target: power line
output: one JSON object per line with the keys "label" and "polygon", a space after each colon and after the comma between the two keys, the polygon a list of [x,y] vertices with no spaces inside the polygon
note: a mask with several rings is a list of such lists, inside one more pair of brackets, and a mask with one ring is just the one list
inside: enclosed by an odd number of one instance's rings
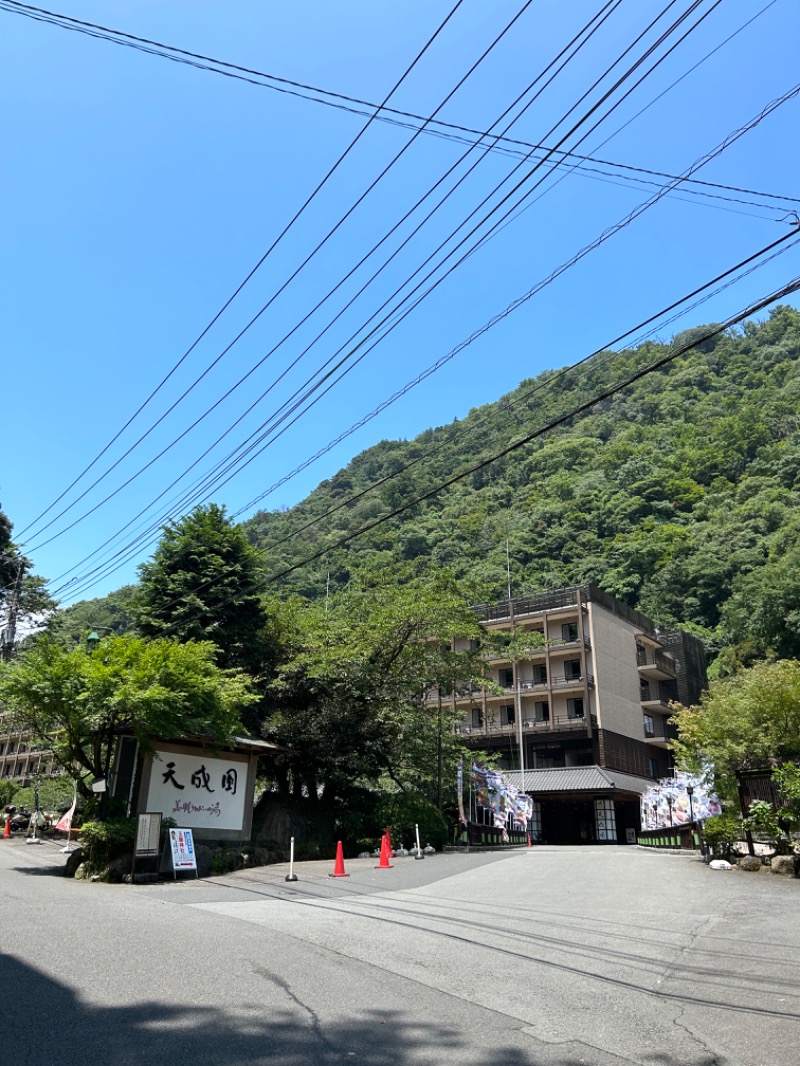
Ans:
{"label": "power line", "polygon": [[[556,271],[513,305],[511,309],[514,309],[565,270],[594,247],[629,223],[666,193],[662,191],[643,204],[614,227],[610,227],[598,238]],[[769,113],[796,93],[800,87],[796,88],[766,107],[755,119],[730,135],[720,146],[708,153],[689,168],[685,173],[689,175],[697,170],[745,132],[761,121],[764,116]]]}
{"label": "power line", "polygon": [[[506,132],[520,116],[564,68],[567,63],[576,56],[583,46],[619,5],[620,0],[608,0],[600,10],[572,39],[499,116],[492,125],[492,128],[505,118],[536,86],[539,81],[555,67],[555,72],[551,73],[544,86],[538,90],[535,96],[527,102],[521,112],[505,127]],[[326,301],[381,245],[454,170],[458,164],[467,158],[475,146],[471,145],[456,164],[450,167],[440,179],[405,214],[373,247],[339,283],[332,289],[286,334],[206,412],[183,432],[178,440],[189,432],[237,388],[285,342]],[[381,266],[303,351],[290,367],[295,365],[325,334],[328,330],[355,301],[426,223],[482,160],[479,158],[414,229],[384,262]],[[222,436],[215,441],[177,478],[150,504],[126,525],[130,525],[140,517],[176,484],[214,448],[262,400],[287,371],[284,371],[278,378],[233,424]],[[354,333],[346,344],[355,339],[360,331],[366,327],[388,303],[397,294],[402,290],[402,285],[368,320],[366,324]],[[163,450],[147,465],[150,465],[174,445],[175,441]],[[120,534],[116,534],[92,553],[93,556]],[[340,354],[344,348],[340,348],[336,354]],[[498,134],[486,134],[493,137]]]}
{"label": "power line", "polygon": [[[278,581],[300,568],[345,545],[425,501],[434,497],[446,489],[572,420],[643,378],[663,368],[676,359],[751,317],[782,298],[800,290],[800,277],[796,277],[786,285],[754,303],[720,325],[709,327],[704,334],[681,346],[637,370],[542,426],[437,484],[431,489],[406,502],[380,518],[366,524],[266,579],[267,583]],[[620,335],[624,338],[657,316],[652,317]],[[257,550],[260,555],[273,549],[276,545]],[[198,592],[211,583],[196,587]],[[294,535],[299,535],[304,529],[298,529]],[[674,304],[663,310],[670,310]]]}
{"label": "power line", "polygon": [[[716,277],[702,286],[678,300],[674,302],[606,344],[595,352],[569,367],[564,369],[520,396],[516,402],[522,402],[528,399],[536,392],[548,388],[557,380],[568,374],[614,345],[632,333],[637,332],[644,326],[658,319],[669,312],[730,275],[740,271],[745,267],[771,252],[775,253],[738,277],[724,285],[689,307],[685,308],[678,314],[664,321],[659,322],[658,328],[662,328],[711,297],[719,293],[732,284],[765,265],[778,255],[796,245],[798,241],[796,230],[783,236]],[[291,537],[298,535],[306,530],[317,521],[321,520],[342,507],[351,505],[368,492],[373,490],[392,478],[401,474],[418,462],[429,458],[431,454],[435,454],[438,449],[433,449],[418,459],[413,461],[391,475],[372,485],[362,492],[345,500],[339,505],[317,519],[293,531]],[[516,302],[488,322],[479,333],[486,331],[513,311],[520,305]],[[436,369],[455,354],[457,350],[454,350],[429,369],[429,373]],[[290,537],[280,541],[271,543],[265,551],[274,549]],[[471,336],[461,346],[466,346],[474,340],[476,335]],[[791,238],[793,238],[792,243],[776,251]],[[409,384],[406,388],[413,387],[416,381]],[[378,407],[377,413],[388,404]],[[91,574],[81,580],[86,581]],[[361,421],[368,421],[369,417]],[[332,443],[338,443],[338,439]]]}
{"label": "power line", "polygon": [[[93,507],[87,511],[76,520],[67,526],[65,527],[52,537],[47,540],[34,546],[36,547],[42,547],[51,542],[56,536],[60,536],[65,532],[72,528],[79,522],[83,520],[114,497],[117,493],[126,487],[137,477],[145,470],[150,466],[158,459],[162,457],[165,453],[171,449],[174,445],[176,443],[189,432],[193,429],[212,411],[218,406],[220,402],[225,399],[248,378],[251,374],[269,358],[277,349],[282,344],[294,333],[299,326],[303,324],[310,315],[315,310],[323,304],[328,298],[329,293],[324,299],[320,301],[314,309],[307,315],[302,319],[300,323],[296,326],[287,334],[282,338],[280,342],[276,345],[261,359],[244,375],[236,382],[234,386],[229,389],[222,397],[213,404],[211,408],[210,408],[193,423],[177,438],[164,448],[154,459],[150,460],[147,464],[134,474],[126,481],[120,486]],[[159,420],[150,427],[145,434],[140,437],[138,441],[137,441],[110,467],[109,467],[101,477],[95,480],[95,482],[71,503],[68,507],[63,510],[41,529],[37,535],[39,536],[56,521],[70,510],[74,507],[76,503],[86,496],[88,492],[103,480],[107,474],[111,472],[123,459],[129,455],[138,444],[142,442],[149,433],[174,409],[177,405],[195,386],[209,371],[237,342],[258,319],[268,307],[274,298],[273,296],[271,300],[260,309],[255,316],[253,316],[247,324],[239,333],[223,350],[203,373],[195,381],[183,394],[168,410]],[[592,19],[590,21],[588,25],[590,27],[599,17],[599,15],[614,9],[619,6],[620,0],[607,0],[607,1],[599,14]],[[495,40],[486,50],[477,62],[480,62],[488,53],[508,30],[511,26],[515,20],[513,20],[506,28]],[[394,157],[393,161],[388,165],[391,166],[401,156],[407,147],[409,147],[412,142],[410,140],[407,145]],[[315,340],[301,355],[305,355],[310,348],[327,330],[323,330],[323,333],[319,335]],[[437,109],[437,111],[442,107],[453,94],[452,91],[439,106]],[[434,256],[447,242],[446,241],[441,243],[438,248],[433,252]],[[391,300],[395,296],[401,291],[403,286],[401,286],[400,289],[396,290],[389,299]],[[368,255],[362,258],[361,263],[356,265],[359,266],[372,254],[372,250]],[[410,210],[412,211],[426,198],[424,197]],[[581,34],[576,35],[571,44],[581,36],[584,31],[581,31]],[[365,286],[356,294],[355,300],[364,290]],[[317,247],[315,251],[319,249],[327,238],[325,238]],[[367,284],[369,284],[377,275],[381,271],[379,270],[370,280]],[[330,232],[328,236],[330,236],[341,223],[342,219],[337,225],[334,230]],[[305,263],[301,265],[292,277],[296,276],[296,275]],[[393,255],[387,262],[390,262],[399,249],[397,249]],[[374,247],[379,247],[383,242],[384,238]],[[351,339],[352,340],[359,333],[358,329]],[[468,77],[470,72],[469,72],[459,84],[463,83],[466,77]],[[346,306],[345,310],[352,304],[353,300],[351,300],[349,304]],[[412,212],[408,212],[406,216],[405,215],[401,222],[405,220],[405,218]],[[667,5],[668,7],[673,5],[671,4],[675,2],[675,0],[671,0],[671,3]],[[432,257],[433,256],[429,256],[425,263],[429,262]],[[604,21],[608,14],[604,14],[602,21]],[[423,222],[424,223],[430,217],[430,213]],[[412,236],[420,229],[419,225]],[[336,291],[339,286],[338,284],[332,291]],[[382,306],[385,307],[388,302],[387,300]],[[452,192],[454,190],[449,190],[448,197]],[[477,64],[476,62],[471,69],[474,69]],[[438,207],[442,204],[440,203],[434,210],[438,209]],[[277,295],[283,290],[281,289],[275,295]],[[376,182],[374,182],[370,188],[373,187]],[[382,172],[385,173],[388,167]],[[309,256],[305,262],[308,262]],[[371,320],[373,319],[369,319],[367,325]],[[485,203],[487,198],[482,202]],[[394,231],[390,230],[389,234]],[[529,4],[532,0],[528,0]],[[700,2],[700,0],[696,0],[696,2]],[[562,54],[566,50],[562,50]],[[351,276],[348,273],[347,277]],[[291,278],[288,280],[290,281],[293,279]],[[655,19],[654,22],[659,20]],[[404,245],[399,246],[402,248]],[[374,318],[375,314],[371,317]],[[515,17],[519,18],[519,15]],[[450,171],[446,172],[450,174]],[[527,8],[528,4],[525,5]],[[285,284],[284,286],[282,288],[285,288]],[[363,196],[360,198],[363,199]],[[524,11],[524,7],[522,10]],[[571,46],[567,46],[568,48]],[[451,170],[454,168],[450,168]],[[347,217],[346,215],[343,217]],[[406,241],[404,244],[408,242]]]}
{"label": "power line", "polygon": [[[147,430],[98,478],[66,507],[40,530],[38,536],[67,513],[94,488],[100,483],[158,427],[164,420],[194,389],[259,319],[262,315],[286,289],[325,245],[412,145],[421,132],[417,130],[411,138],[396,154],[338,221],[318,243],[286,280],[275,290],[270,298],[208,366]],[[534,0],[525,0],[521,8],[517,13],[471,66],[436,108],[434,114],[441,110],[515,24]],[[228,302],[194,343],[193,348],[225,309],[260,267],[307,206],[338,165],[338,161],[325,178],[281,233]],[[98,507],[103,505],[142,472],[141,469],[121,486],[88,512],[89,515]],[[66,531],[85,518],[85,514],[60,532]],[[170,377],[186,356],[184,355],[170,372]],[[49,540],[37,545],[41,547],[50,542]],[[354,146],[355,140],[348,148],[345,154]],[[399,81],[392,92],[400,85]],[[359,135],[366,131],[365,126]],[[458,0],[457,6],[464,0]]]}
{"label": "power line", "polygon": [[[429,135],[464,143],[464,136],[481,141],[488,136],[487,132],[440,119],[426,119],[420,115],[379,104],[218,59],[93,23],[81,21],[62,14],[8,0],[0,0],[0,10],[30,18],[62,29],[69,30],[201,70],[222,75],[254,86],[289,95],[363,117],[368,117],[375,111],[374,120],[414,130],[417,123],[429,123],[423,132]],[[676,176],[669,173],[565,151],[563,156],[671,180]],[[485,150],[520,155],[519,149],[546,151],[548,147],[504,136],[495,144],[483,146]],[[789,203],[799,203],[800,199],[713,182],[699,181],[698,185]],[[681,80],[773,6],[778,0],[770,0],[765,5],[683,75]],[[625,126],[641,115],[641,110]],[[662,97],[662,92],[647,107]],[[664,92],[668,91],[678,83],[673,83]]]}
{"label": "power line", "polygon": [[437,495],[445,489],[494,463],[551,431],[568,422],[615,395],[644,377],[661,369],[706,341],[710,340],[781,299],[800,290],[800,275],[780,289],[752,304],[724,323],[708,330],[701,336],[649,364],[644,368],[631,374],[533,432],[510,444],[499,451],[443,481],[430,490],[403,504],[379,519],[364,525],[295,564],[267,578],[270,582],[278,581],[298,569],[363,535],[419,504]]}
{"label": "power line", "polygon": [[[508,410],[526,401],[536,393],[550,387],[553,383],[616,346],[632,334],[637,333],[652,323],[658,321],[657,329],[662,329],[723,290],[790,249],[800,241],[795,231],[786,234],[694,290],[600,347],[589,355],[565,368],[521,394],[508,404]],[[297,473],[304,469],[364,425],[397,399],[404,395],[457,353],[454,349],[344,432],[294,470],[231,516],[234,520],[260,502]],[[436,454],[439,448],[432,448],[383,479],[331,509],[295,531],[293,535],[303,532],[336,511],[355,502],[387,481],[406,472],[412,467]],[[671,318],[661,321],[663,316],[725,279],[774,250],[781,248],[768,258],[710,293]],[[473,335],[461,344],[466,347],[477,338]],[[270,544],[270,549],[277,547],[288,537]],[[497,315],[497,321],[508,314],[508,310]],[[792,245],[780,247],[792,237]],[[639,343],[644,337],[639,337],[637,341],[627,343]],[[478,420],[479,427],[484,420]]]}
{"label": "power line", "polygon": [[461,6],[464,0],[456,0],[452,8],[389,92],[364,125],[275,239],[264,254],[172,368],[123,426],[95,457],[61,494],[24,529],[29,529],[49,513],[94,466],[146,407],[202,340],[276,248],[364,135],[379,112],[410,74]]}

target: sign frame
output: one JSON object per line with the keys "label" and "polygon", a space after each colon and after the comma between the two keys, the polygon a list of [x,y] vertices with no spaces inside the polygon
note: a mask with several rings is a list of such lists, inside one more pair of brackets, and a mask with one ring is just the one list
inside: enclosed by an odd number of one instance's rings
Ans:
{"label": "sign frame", "polygon": [[173,875],[173,879],[177,879],[177,872],[194,871],[195,880],[199,878],[197,867],[196,852],[192,828],[175,827],[167,831],[161,862],[161,870],[166,872],[171,868]]}

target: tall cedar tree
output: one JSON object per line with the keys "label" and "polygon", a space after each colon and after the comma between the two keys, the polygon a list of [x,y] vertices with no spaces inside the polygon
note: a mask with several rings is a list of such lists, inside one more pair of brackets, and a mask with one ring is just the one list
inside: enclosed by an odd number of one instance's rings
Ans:
{"label": "tall cedar tree", "polygon": [[142,636],[213,642],[219,650],[218,665],[243,669],[255,676],[263,670],[265,614],[260,597],[257,556],[242,531],[227,518],[224,508],[213,504],[197,508],[179,521],[164,527],[162,538],[152,560],[140,566],[140,590],[129,608]]}

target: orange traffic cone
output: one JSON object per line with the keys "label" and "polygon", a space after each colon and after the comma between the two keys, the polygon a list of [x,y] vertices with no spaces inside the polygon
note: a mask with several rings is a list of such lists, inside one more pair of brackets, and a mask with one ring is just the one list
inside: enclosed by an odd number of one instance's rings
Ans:
{"label": "orange traffic cone", "polygon": [[390,854],[387,836],[385,835],[381,840],[380,859],[379,864],[376,869],[392,868],[392,865],[389,860]]}
{"label": "orange traffic cone", "polygon": [[11,830],[11,816],[7,815],[5,820],[5,824],[3,834],[3,838],[6,839],[11,838],[12,835]]}
{"label": "orange traffic cone", "polygon": [[387,848],[390,858],[393,850],[392,846],[391,841],[390,831],[389,827],[385,827],[385,837],[387,844]]}
{"label": "orange traffic cone", "polygon": [[345,871],[343,855],[343,848],[340,840],[337,844],[337,848],[334,872],[328,875],[332,877],[348,877],[349,875]]}

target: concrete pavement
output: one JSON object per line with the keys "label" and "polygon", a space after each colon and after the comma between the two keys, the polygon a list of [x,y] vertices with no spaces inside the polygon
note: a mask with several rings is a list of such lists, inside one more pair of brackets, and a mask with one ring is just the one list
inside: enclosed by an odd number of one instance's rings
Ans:
{"label": "concrete pavement", "polygon": [[376,859],[347,862],[348,879],[330,879],[331,863],[298,863],[299,882],[287,885],[283,866],[243,872],[224,878],[136,887],[93,885],[47,875],[64,860],[51,843],[31,848],[15,841],[0,850],[3,964],[0,981],[18,1003],[46,1003],[45,1024],[24,1025],[26,1011],[14,1012],[9,1063],[111,1063],[283,1063],[442,1064],[571,1066],[628,1062],[681,1066],[795,1064],[800,1043],[800,883],[765,874],[715,873],[693,858],[649,853],[633,848],[533,848],[507,854],[396,859],[393,870],[375,870]]}

